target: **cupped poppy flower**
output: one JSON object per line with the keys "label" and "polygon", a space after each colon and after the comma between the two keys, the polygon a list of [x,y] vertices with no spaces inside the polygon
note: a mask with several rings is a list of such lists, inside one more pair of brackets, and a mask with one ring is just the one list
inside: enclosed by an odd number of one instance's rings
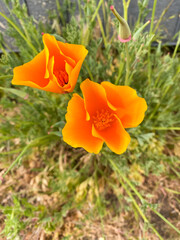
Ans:
{"label": "cupped poppy flower", "polygon": [[12,80],[12,84],[29,86],[35,88],[56,93],[72,92],[76,84],[79,73],[83,62],[88,52],[86,48],[82,45],[70,44],[61,42],[56,40],[54,36],[48,34],[44,34],[43,37],[44,49],[36,56],[31,61],[20,66],[14,68],[14,76]]}
{"label": "cupped poppy flower", "polygon": [[147,105],[145,99],[137,96],[137,94],[135,90],[128,86],[117,86],[109,82],[105,81],[100,84],[93,82],[87,79],[80,84],[84,99],[77,94],[74,94],[68,105],[66,117],[66,124],[62,131],[63,139],[64,141],[73,147],[82,147],[89,152],[99,153],[104,142],[105,142],[112,151],[118,154],[125,152],[130,141],[130,137],[124,128],[130,128],[138,126],[143,121],[145,112],[147,109]]}

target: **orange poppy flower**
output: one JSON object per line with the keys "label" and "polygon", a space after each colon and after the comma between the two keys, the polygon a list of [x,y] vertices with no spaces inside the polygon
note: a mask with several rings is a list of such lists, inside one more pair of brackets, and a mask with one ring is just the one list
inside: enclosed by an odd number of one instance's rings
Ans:
{"label": "orange poppy flower", "polygon": [[130,87],[126,86],[116,86],[109,82],[105,81],[100,84],[93,82],[87,79],[80,84],[84,99],[77,94],[73,94],[73,98],[69,101],[67,110],[66,119],[67,122],[62,131],[64,141],[73,147],[82,147],[89,152],[99,153],[104,142],[105,142],[112,151],[118,154],[125,152],[130,141],[130,137],[125,128],[137,127],[143,120],[145,111],[147,110],[147,105],[145,99],[138,97],[136,91]]}
{"label": "orange poppy flower", "polygon": [[72,92],[76,84],[79,73],[83,62],[88,52],[84,46],[80,45],[70,44],[61,42],[56,40],[55,37],[48,34],[44,34],[43,37],[44,48],[34,59],[27,63],[23,65],[14,68],[14,76],[12,80],[12,84],[19,85],[23,85],[32,87],[47,91],[58,93]]}

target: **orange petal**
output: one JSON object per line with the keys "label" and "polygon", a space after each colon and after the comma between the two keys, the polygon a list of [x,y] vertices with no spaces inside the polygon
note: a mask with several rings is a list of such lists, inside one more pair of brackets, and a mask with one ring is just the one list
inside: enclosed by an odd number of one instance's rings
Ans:
{"label": "orange petal", "polygon": [[136,127],[143,121],[145,114],[146,109],[147,111],[147,105],[145,99],[138,97],[135,99],[124,109],[119,108],[117,111],[117,115],[122,117],[119,117],[124,127],[125,128],[129,128]]}
{"label": "orange petal", "polygon": [[[84,46],[80,45],[70,44],[66,43],[58,42],[58,45],[59,47],[65,55],[70,56],[75,60],[76,64],[73,68],[71,72],[69,73],[67,72],[69,76],[69,83],[71,86],[71,88],[66,90],[67,92],[71,92],[73,91],[77,81],[82,64],[88,52],[86,48]],[[68,62],[67,63],[68,65]]]}
{"label": "orange petal", "polygon": [[81,60],[83,61],[85,58],[88,52],[88,51],[83,45],[71,44],[60,42],[58,40],[58,45],[62,52],[65,56],[69,56],[77,63]]}
{"label": "orange petal", "polygon": [[136,127],[137,126],[142,122],[144,118],[144,114],[147,109],[147,105],[145,99],[137,96],[137,94],[135,90],[130,87],[126,86],[117,86],[109,82],[102,82],[101,84],[105,90],[107,95],[107,98],[110,103],[117,108],[117,112],[116,113],[118,117],[121,121],[124,128]]}
{"label": "orange petal", "polygon": [[82,91],[84,98],[85,106],[87,113],[87,119],[88,119],[94,115],[95,115],[97,111],[104,109],[104,110],[109,109],[109,107],[107,101],[106,93],[103,87],[99,84],[89,80],[90,79],[86,79],[86,80],[82,82],[80,87]]}
{"label": "orange petal", "polygon": [[71,58],[71,55],[69,55],[65,56],[62,52],[59,47],[58,42],[55,38],[55,37],[49,34],[44,34],[43,36],[43,40],[44,46],[46,53],[46,63],[48,66],[48,59],[50,59],[53,55],[54,57],[54,62],[55,62],[54,66],[54,70],[57,69],[64,71],[65,69],[65,61],[72,65],[73,67],[75,64],[75,60]]}
{"label": "orange petal", "polygon": [[130,141],[130,137],[123,127],[121,122],[115,115],[116,119],[112,124],[111,122],[111,126],[105,129],[100,131],[96,129],[94,125],[93,126],[92,131],[92,135],[103,140],[111,150],[117,154],[121,154],[126,151],[128,145]]}
{"label": "orange petal", "polygon": [[47,79],[43,76],[45,76],[46,68],[45,55],[45,51],[43,50],[32,60],[29,62],[21,66],[15,67],[13,71],[14,71],[14,76],[12,80],[12,84],[19,85],[24,85],[37,88],[40,89],[42,89],[49,84],[49,79]]}
{"label": "orange petal", "polygon": [[77,94],[73,94],[73,98],[69,101],[67,110],[66,119],[67,122],[65,126],[62,131],[63,139],[64,141],[70,145],[75,148],[79,147],[83,147],[86,151],[95,153],[95,154],[99,153],[101,149],[103,144],[102,140],[92,136],[92,122],[90,121],[86,121],[86,113],[83,99]]}

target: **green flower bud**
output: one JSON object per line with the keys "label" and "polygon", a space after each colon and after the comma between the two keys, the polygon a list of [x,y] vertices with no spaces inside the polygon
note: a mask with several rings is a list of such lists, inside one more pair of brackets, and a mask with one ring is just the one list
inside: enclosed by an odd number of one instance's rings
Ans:
{"label": "green flower bud", "polygon": [[118,20],[120,24],[119,25],[119,33],[118,38],[121,42],[125,43],[123,42],[127,42],[131,40],[131,32],[128,24],[125,20],[125,19],[122,18],[115,9],[113,5],[110,8],[111,10]]}

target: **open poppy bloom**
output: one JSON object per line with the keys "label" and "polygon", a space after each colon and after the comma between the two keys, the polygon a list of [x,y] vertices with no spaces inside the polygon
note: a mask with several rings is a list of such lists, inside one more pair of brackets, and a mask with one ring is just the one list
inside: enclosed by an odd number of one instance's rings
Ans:
{"label": "open poppy bloom", "polygon": [[138,126],[143,120],[145,111],[147,110],[147,105],[145,99],[137,96],[136,91],[130,87],[126,86],[117,86],[109,82],[105,81],[100,84],[93,82],[87,79],[80,84],[84,99],[77,94],[73,94],[73,98],[69,101],[67,110],[66,119],[67,122],[62,131],[63,139],[64,141],[73,147],[82,147],[89,152],[99,153],[104,142],[105,142],[112,151],[118,154],[125,152],[130,141],[130,136],[125,130],[125,128],[130,128]]}
{"label": "open poppy bloom", "polygon": [[58,93],[72,92],[76,84],[79,73],[83,62],[88,52],[84,46],[80,45],[70,44],[61,42],[56,40],[55,37],[48,34],[44,34],[43,37],[44,49],[32,60],[24,65],[20,66],[14,68],[14,76],[12,80],[12,84],[19,85],[23,85],[32,87],[47,91]]}

